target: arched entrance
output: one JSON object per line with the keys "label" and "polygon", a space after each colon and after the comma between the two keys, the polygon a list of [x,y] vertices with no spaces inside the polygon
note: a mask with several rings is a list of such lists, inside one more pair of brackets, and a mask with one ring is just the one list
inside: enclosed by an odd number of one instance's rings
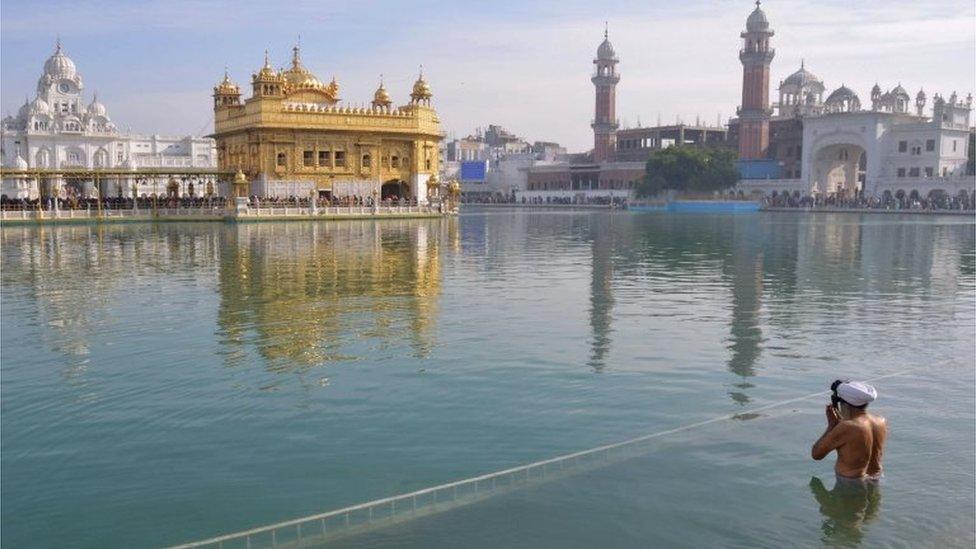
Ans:
{"label": "arched entrance", "polygon": [[867,160],[866,151],[861,146],[852,144],[832,144],[820,148],[814,155],[814,178],[813,187],[819,190],[828,196],[839,198],[854,198],[863,192],[866,178]]}
{"label": "arched entrance", "polygon": [[381,200],[391,200],[408,199],[410,198],[409,185],[405,182],[401,180],[391,180],[381,185]]}

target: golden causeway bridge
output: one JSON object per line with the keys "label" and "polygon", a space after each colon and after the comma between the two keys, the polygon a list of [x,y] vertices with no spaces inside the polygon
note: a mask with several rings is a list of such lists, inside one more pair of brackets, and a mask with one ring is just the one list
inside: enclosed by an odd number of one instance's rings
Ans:
{"label": "golden causeway bridge", "polygon": [[375,191],[369,196],[330,197],[294,196],[279,198],[254,196],[249,193],[251,186],[242,172],[228,172],[210,168],[180,168],[154,167],[138,169],[0,169],[1,179],[14,181],[31,198],[17,199],[0,196],[0,222],[5,224],[166,221],[248,221],[439,217],[456,213],[459,193],[456,185],[449,185],[442,197],[438,185],[429,185],[426,200],[409,199],[382,200]]}

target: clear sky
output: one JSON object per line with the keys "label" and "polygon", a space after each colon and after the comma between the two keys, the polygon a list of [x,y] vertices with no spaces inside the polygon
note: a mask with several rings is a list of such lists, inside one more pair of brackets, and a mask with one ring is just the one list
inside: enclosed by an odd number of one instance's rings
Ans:
{"label": "clear sky", "polygon": [[[422,63],[446,132],[460,137],[490,123],[500,124],[530,140],[556,140],[578,151],[591,147],[590,120],[593,114],[592,61],[608,20],[611,40],[621,60],[617,101],[618,115],[625,126],[662,122],[727,119],[739,102],[741,69],[737,56],[741,32],[754,3],[742,0],[613,0],[600,2],[567,0],[419,1],[324,0],[252,1],[177,0],[144,2],[109,0],[4,0],[0,5],[0,101],[3,113],[15,113],[27,94],[32,96],[45,59],[52,53],[58,33],[84,79],[86,98],[95,90],[118,126],[145,133],[202,134],[212,131],[211,91],[227,64],[233,79],[249,92],[249,75],[260,67],[267,47],[276,66],[285,66],[300,33],[305,64],[323,81],[336,75],[346,103],[368,103],[382,73],[395,102],[405,102]],[[877,81],[886,89],[901,83],[914,95],[921,86],[927,93],[976,92],[976,9],[972,0],[821,0],[817,1],[769,0],[762,4],[775,31],[772,89],[805,59],[807,68],[824,79],[828,92],[842,84],[855,89],[868,104],[869,88]]]}

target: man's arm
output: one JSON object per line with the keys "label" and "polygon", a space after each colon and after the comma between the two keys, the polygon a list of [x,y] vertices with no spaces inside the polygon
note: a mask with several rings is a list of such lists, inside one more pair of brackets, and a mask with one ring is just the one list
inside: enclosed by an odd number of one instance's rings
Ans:
{"label": "man's arm", "polygon": [[829,453],[843,445],[844,441],[844,433],[846,429],[843,423],[838,423],[834,425],[828,425],[827,429],[824,433],[814,444],[811,451],[811,457],[815,460],[819,461],[826,457]]}

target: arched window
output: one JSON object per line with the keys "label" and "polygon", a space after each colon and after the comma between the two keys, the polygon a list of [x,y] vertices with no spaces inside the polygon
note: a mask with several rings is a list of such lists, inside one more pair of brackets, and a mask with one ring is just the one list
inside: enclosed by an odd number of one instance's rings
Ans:
{"label": "arched window", "polygon": [[400,160],[399,156],[395,155],[394,154],[391,158],[391,167],[394,168],[399,168],[400,166]]}
{"label": "arched window", "polygon": [[369,154],[364,154],[362,157],[362,167],[367,168],[371,167],[371,155]]}
{"label": "arched window", "polygon": [[276,165],[279,167],[285,167],[287,164],[287,156],[285,152],[278,152],[276,159]]}

